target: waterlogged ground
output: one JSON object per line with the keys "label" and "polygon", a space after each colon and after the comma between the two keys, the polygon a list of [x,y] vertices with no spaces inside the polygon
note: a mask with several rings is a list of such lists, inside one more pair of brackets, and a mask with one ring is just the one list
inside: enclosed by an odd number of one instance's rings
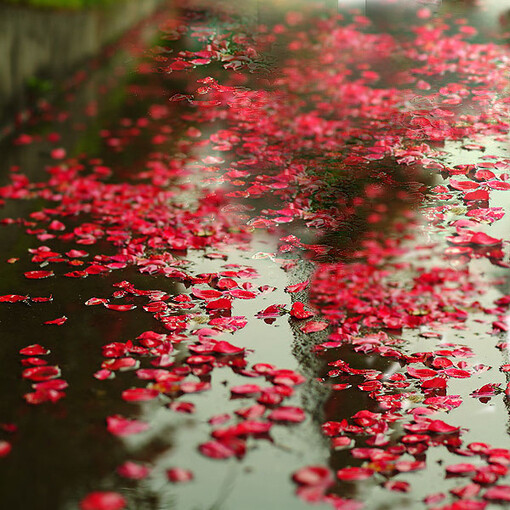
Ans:
{"label": "waterlogged ground", "polygon": [[460,510],[504,507],[510,500],[508,414],[509,247],[507,206],[510,195],[508,14],[500,2],[354,2],[340,7],[308,2],[300,4],[176,2],[145,24],[156,34],[151,45],[138,29],[91,65],[91,73],[77,72],[64,86],[66,92],[19,116],[15,130],[2,140],[0,306],[0,480],[2,508],[55,510],[186,509],[426,508]]}

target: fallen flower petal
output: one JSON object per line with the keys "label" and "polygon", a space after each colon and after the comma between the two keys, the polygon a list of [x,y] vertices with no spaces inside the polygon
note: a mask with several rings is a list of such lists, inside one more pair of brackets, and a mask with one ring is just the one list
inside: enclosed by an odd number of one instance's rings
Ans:
{"label": "fallen flower petal", "polygon": [[204,443],[199,446],[199,449],[202,454],[211,458],[220,459],[229,458],[235,456],[239,458],[243,457],[246,451],[246,445],[244,440],[233,438],[227,438],[229,439],[215,440]]}
{"label": "fallen flower petal", "polygon": [[225,341],[219,341],[214,345],[213,350],[213,352],[220,354],[227,354],[231,355],[235,354],[239,354],[245,351],[245,349],[243,348],[237,347]]}
{"label": "fallen flower petal", "polygon": [[486,499],[493,501],[510,501],[510,485],[496,485],[491,487],[487,490],[483,496],[485,500]]}
{"label": "fallen flower petal", "polygon": [[0,440],[0,458],[6,456],[11,452],[12,448],[11,444],[9,442],[2,440]]}
{"label": "fallen flower petal", "polygon": [[107,304],[109,299],[92,297],[93,298],[88,299],[85,303],[86,306],[90,306],[102,304]]}
{"label": "fallen flower petal", "polygon": [[194,476],[192,471],[186,469],[175,467],[177,468],[171,468],[166,470],[166,474],[167,478],[170,482],[177,483],[187,482],[193,480]]}
{"label": "fallen flower petal", "polygon": [[404,481],[388,480],[388,481],[384,483],[384,487],[389,490],[397,492],[402,492],[406,493],[409,492],[410,488],[410,484],[409,483]]}
{"label": "fallen flower petal", "polygon": [[472,464],[466,463],[458,463],[460,464],[456,464],[450,465],[446,467],[446,471],[448,474],[455,475],[465,475],[473,473],[476,471],[476,467]]}
{"label": "fallen flower petal", "polygon": [[140,433],[145,431],[149,428],[149,424],[141,421],[132,419],[128,419],[120,415],[115,415],[107,417],[107,430],[111,433],[118,436],[125,436]]}
{"label": "fallen flower petal", "polygon": [[30,271],[24,273],[24,276],[29,279],[41,279],[49,277],[54,276],[54,275],[53,271]]}
{"label": "fallen flower petal", "polygon": [[39,366],[25,369],[22,373],[22,377],[35,381],[44,381],[60,377],[61,372],[58,366]]}
{"label": "fallen flower petal", "polygon": [[320,485],[321,486],[330,486],[333,482],[333,477],[330,470],[326,467],[322,466],[308,466],[302,468],[295,472],[292,476],[293,481],[301,485],[314,486]]}
{"label": "fallen flower petal", "polygon": [[68,320],[66,316],[62,316],[62,317],[44,322],[44,324],[49,325],[58,325],[58,326],[62,325]]}
{"label": "fallen flower petal", "polygon": [[293,318],[298,319],[306,319],[311,317],[315,314],[311,311],[307,310],[304,309],[304,304],[300,302],[294,302],[291,309],[290,314]]}
{"label": "fallen flower petal", "polygon": [[284,290],[289,293],[294,293],[299,292],[305,289],[309,284],[309,279],[305,281],[297,284],[287,286]]}
{"label": "fallen flower petal", "polygon": [[212,300],[220,298],[223,294],[222,292],[212,289],[201,289],[193,288],[191,291],[192,295],[200,299],[207,300]]}
{"label": "fallen flower petal", "polygon": [[431,420],[428,426],[428,430],[432,432],[443,434],[449,434],[454,433],[459,431],[461,429],[458,427],[452,426],[446,423],[441,420]]}
{"label": "fallen flower petal", "polygon": [[119,493],[106,491],[104,492],[93,492],[87,495],[80,503],[80,510],[123,510],[126,506],[126,501]]}
{"label": "fallen flower petal", "polygon": [[127,461],[121,465],[117,469],[117,473],[122,477],[131,479],[136,480],[140,480],[146,478],[150,473],[150,468],[142,464],[136,463],[131,461]]}
{"label": "fallen flower petal", "polygon": [[220,309],[229,310],[232,308],[232,303],[229,299],[225,298],[220,298],[220,299],[209,301],[206,306],[206,309],[211,310],[216,310]]}
{"label": "fallen flower petal", "polygon": [[364,480],[369,478],[373,476],[374,470],[369,468],[357,467],[347,467],[341,469],[337,471],[337,478],[343,481],[355,481]]}
{"label": "fallen flower petal", "polygon": [[30,356],[35,356],[46,355],[50,353],[50,350],[45,348],[38,344],[34,344],[23,348],[19,351],[20,354]]}
{"label": "fallen flower petal", "polygon": [[146,388],[133,388],[122,391],[122,398],[127,401],[131,402],[146,401],[151,400],[155,398],[159,395],[159,391]]}
{"label": "fallen flower petal", "polygon": [[326,329],[329,325],[327,322],[319,321],[309,321],[299,329],[305,333],[309,333],[322,331]]}
{"label": "fallen flower petal", "polygon": [[259,386],[254,384],[245,384],[243,385],[235,386],[230,389],[231,393],[235,395],[246,396],[252,396],[260,394],[263,389]]}
{"label": "fallen flower petal", "polygon": [[291,406],[281,406],[271,412],[268,416],[269,419],[273,421],[299,423],[305,420],[305,414],[302,408]]}
{"label": "fallen flower petal", "polygon": [[0,302],[14,303],[22,301],[27,301],[29,298],[29,296],[23,295],[19,295],[9,294],[11,295],[6,295],[0,296]]}
{"label": "fallen flower petal", "polygon": [[121,304],[117,305],[108,303],[104,303],[105,307],[111,310],[125,312],[123,311],[128,311],[132,310],[136,308],[136,305],[130,304]]}

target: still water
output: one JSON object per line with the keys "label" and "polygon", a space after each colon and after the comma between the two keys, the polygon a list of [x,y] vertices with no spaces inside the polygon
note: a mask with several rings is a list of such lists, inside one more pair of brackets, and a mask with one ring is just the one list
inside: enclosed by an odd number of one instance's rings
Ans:
{"label": "still water", "polygon": [[[508,290],[508,268],[491,257],[445,258],[444,249],[459,225],[437,222],[430,210],[446,203],[445,215],[462,216],[459,195],[436,197],[429,189],[450,183],[443,169],[498,160],[498,176],[509,158],[504,134],[481,130],[471,143],[484,145],[484,152],[465,150],[466,140],[434,138],[422,120],[423,136],[402,141],[406,108],[416,112],[412,122],[434,107],[407,79],[426,53],[410,58],[409,43],[432,23],[475,26],[472,44],[493,44],[503,49],[492,60],[505,56],[509,16],[501,2],[366,2],[249,2],[240,6],[231,3],[179,2],[164,9],[141,30],[135,30],[94,61],[91,72],[76,71],[60,93],[39,101],[38,108],[2,142],[2,179],[3,191],[0,295],[31,296],[18,302],[0,302],[0,410],[1,438],[13,448],[0,462],[1,508],[75,510],[90,491],[116,491],[132,509],[308,509],[314,496],[297,496],[292,474],[305,465],[327,465],[331,472],[367,463],[350,455],[351,446],[368,447],[367,436],[356,437],[348,449],[334,448],[322,430],[324,422],[348,420],[359,411],[383,412],[379,402],[357,388],[362,376],[342,392],[331,387],[355,379],[330,375],[331,364],[340,359],[356,369],[405,374],[405,362],[343,345],[319,350],[333,329],[308,332],[289,314],[255,315],[275,303],[289,310],[298,300],[328,318],[353,319],[338,301],[324,302],[320,281],[321,270],[356,262],[370,240],[391,239],[405,247],[374,263],[368,250],[362,258],[375,272],[387,262],[390,278],[405,287],[418,260],[422,273],[439,265],[468,274],[468,285],[485,290],[480,300],[487,309]],[[390,330],[407,356],[455,344],[471,349],[476,362],[471,377],[448,379],[448,395],[462,395],[464,403],[439,417],[463,431],[463,443],[486,442],[501,448],[509,448],[507,400],[501,393],[486,400],[468,395],[486,384],[506,385],[506,352],[488,332],[488,319],[480,307],[472,306],[463,328],[442,324],[439,336],[427,335],[427,327]],[[450,444],[412,454],[417,461],[427,460],[424,471],[381,471],[362,482],[336,481],[327,491],[342,498],[334,502],[317,497],[316,508],[348,508],[347,497],[365,503],[365,508],[424,508],[423,498],[434,492],[448,492],[458,480],[444,474],[444,466],[464,461]],[[261,362],[305,376],[283,403],[304,410],[304,420],[275,420],[270,433],[241,438],[247,454],[216,460],[199,449],[216,429],[239,423],[234,411],[256,404],[253,395],[237,396],[230,388],[249,383],[267,384],[252,368]],[[49,349],[48,364],[57,366],[68,385],[61,400],[32,405],[23,400],[33,384],[22,372],[42,362],[20,355],[20,350],[35,343]],[[158,389],[158,398],[132,403],[121,396],[127,388],[159,387],[141,377],[138,370],[155,368],[187,375],[193,381],[211,385],[205,392]],[[242,356],[220,355],[213,361],[190,361],[198,337],[210,337],[211,320],[241,316],[247,325],[237,330],[215,328],[213,337],[244,349]],[[134,340],[146,331],[175,335],[167,354],[133,350],[114,356],[104,355],[103,345]],[[233,278],[252,297],[231,299],[231,310],[211,311],[191,290],[217,290],[220,279]],[[418,164],[403,163],[397,150],[363,152],[377,143],[402,150],[427,142],[434,152]],[[107,418],[116,415],[149,423],[147,431],[120,436],[106,429]],[[455,69],[436,70],[422,80],[439,89],[456,81]],[[128,460],[147,467],[151,473],[139,481],[119,475],[118,468]],[[494,104],[464,101],[451,115],[480,115]],[[93,297],[137,307],[126,311],[84,305]],[[166,471],[176,467],[192,471],[193,481],[171,484]],[[507,216],[490,226],[490,237],[508,239]],[[507,209],[507,191],[493,189],[489,207]],[[403,421],[384,431],[389,445],[399,445]],[[410,491],[389,490],[384,485],[393,479],[410,483]],[[402,414],[425,398],[419,391],[400,408]],[[135,360],[117,370],[109,370],[108,358]],[[54,270],[55,277],[28,279],[25,272]],[[33,260],[35,248],[46,245],[55,255]],[[180,401],[193,404],[194,413],[175,412]],[[295,293],[284,289],[309,279],[313,283]],[[75,278],[66,274],[101,265]],[[68,255],[72,249],[87,251],[87,257]],[[310,248],[296,251],[297,237]],[[473,68],[470,87],[480,87]],[[61,326],[44,322],[66,316]],[[173,317],[181,317],[186,326],[173,326]],[[265,402],[267,414],[280,404]],[[106,380],[97,372],[102,368],[111,372]],[[32,298],[52,296],[52,301],[38,302]],[[125,282],[146,293],[128,291]]]}

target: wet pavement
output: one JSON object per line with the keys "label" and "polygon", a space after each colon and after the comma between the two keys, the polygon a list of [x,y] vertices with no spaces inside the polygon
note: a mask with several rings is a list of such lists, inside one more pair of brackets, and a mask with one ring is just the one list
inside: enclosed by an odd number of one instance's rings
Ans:
{"label": "wet pavement", "polygon": [[328,5],[305,1],[297,5],[258,2],[238,8],[230,3],[178,2],[131,33],[96,60],[89,74],[79,70],[64,86],[64,92],[38,104],[2,143],[2,252],[0,270],[0,325],[4,341],[0,353],[0,481],[2,507],[14,509],[228,509],[371,508],[497,508],[510,498],[506,473],[509,462],[506,315],[508,288],[508,111],[508,15],[499,2],[367,2]]}

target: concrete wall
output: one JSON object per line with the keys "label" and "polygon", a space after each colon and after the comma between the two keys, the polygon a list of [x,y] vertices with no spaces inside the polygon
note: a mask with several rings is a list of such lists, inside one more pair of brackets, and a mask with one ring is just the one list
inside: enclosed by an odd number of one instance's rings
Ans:
{"label": "concrete wall", "polygon": [[25,94],[27,81],[32,77],[41,76],[53,80],[62,79],[79,64],[97,53],[102,47],[118,38],[129,28],[151,14],[165,0],[124,0],[104,10],[67,11],[63,10],[53,11],[6,5],[0,5],[0,124],[6,124],[6,116],[25,106]]}

